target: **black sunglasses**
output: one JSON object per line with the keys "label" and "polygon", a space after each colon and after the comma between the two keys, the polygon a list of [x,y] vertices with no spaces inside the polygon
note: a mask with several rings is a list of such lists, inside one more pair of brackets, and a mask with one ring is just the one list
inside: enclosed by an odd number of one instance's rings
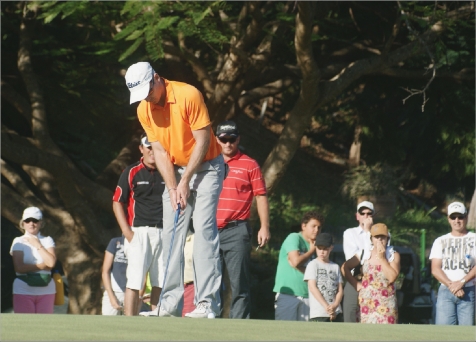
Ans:
{"label": "black sunglasses", "polygon": [[452,220],[455,220],[457,218],[460,220],[464,220],[466,217],[466,215],[453,214],[448,217]]}
{"label": "black sunglasses", "polygon": [[37,223],[40,221],[34,218],[28,218],[23,221],[26,223],[31,223],[29,222]]}
{"label": "black sunglasses", "polygon": [[362,216],[366,216],[365,215],[372,217],[370,216],[373,216],[373,212],[367,212],[363,213],[365,212],[360,212],[358,213]]}
{"label": "black sunglasses", "polygon": [[219,138],[220,141],[224,144],[228,143],[228,142],[232,144],[236,142],[237,138],[235,137],[231,137],[233,138]]}

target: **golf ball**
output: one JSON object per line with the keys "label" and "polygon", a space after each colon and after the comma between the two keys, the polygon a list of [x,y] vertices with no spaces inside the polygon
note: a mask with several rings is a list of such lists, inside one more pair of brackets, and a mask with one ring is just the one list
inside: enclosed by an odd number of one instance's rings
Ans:
{"label": "golf ball", "polygon": [[211,311],[208,315],[208,319],[215,319],[215,314],[212,312]]}

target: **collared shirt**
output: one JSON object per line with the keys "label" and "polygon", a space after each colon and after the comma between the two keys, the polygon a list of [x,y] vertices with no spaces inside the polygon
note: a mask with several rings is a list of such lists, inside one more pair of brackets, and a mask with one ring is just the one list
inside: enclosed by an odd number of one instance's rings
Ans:
{"label": "collared shirt", "polygon": [[224,181],[218,204],[217,213],[217,225],[219,229],[224,228],[230,221],[239,220],[247,220],[250,216],[250,210],[252,202],[254,196],[266,195],[266,187],[259,165],[255,160],[244,154],[238,151],[236,155],[231,158],[226,162],[229,167],[228,175]]}
{"label": "collared shirt", "polygon": [[[203,128],[211,124],[207,108],[202,95],[195,87],[185,83],[167,80],[162,78],[165,84],[166,96],[164,107],[142,100],[137,108],[138,118],[147,134],[149,142],[154,142],[158,141],[168,153],[173,164],[183,167],[188,165],[192,153],[196,144],[196,142],[192,132]],[[221,148],[215,138],[211,125],[210,128],[210,142],[208,150],[203,161],[213,160],[221,153]]]}
{"label": "collared shirt", "polygon": [[370,248],[370,232],[366,232],[359,226],[354,228],[350,228],[344,231],[343,238],[343,247],[346,260],[351,259],[354,255],[359,254],[360,256],[361,251],[366,248]]}
{"label": "collared shirt", "polygon": [[162,228],[162,218],[163,214],[162,195],[166,185],[157,169],[149,168],[143,163],[143,157],[141,160],[126,167],[120,177],[113,197],[113,201],[123,203],[127,205],[127,216],[129,225],[135,227],[156,225]]}

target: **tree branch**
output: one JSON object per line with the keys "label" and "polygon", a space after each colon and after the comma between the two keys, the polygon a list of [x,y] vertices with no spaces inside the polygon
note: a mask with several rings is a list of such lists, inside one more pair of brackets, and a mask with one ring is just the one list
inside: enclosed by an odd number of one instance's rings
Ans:
{"label": "tree branch", "polygon": [[[48,171],[53,175],[58,183],[58,189],[63,200],[66,206],[74,206],[81,198],[77,192],[78,191],[92,203],[109,212],[113,211],[111,201],[113,192],[101,186],[85,177],[82,173],[77,170],[73,163],[66,158],[61,156],[57,156],[39,149],[27,139],[14,134],[2,131],[1,139],[2,143],[2,156],[7,159],[19,164],[24,164],[38,167]],[[70,194],[67,189],[71,190]],[[71,201],[68,205],[67,201]]]}
{"label": "tree branch", "polygon": [[[328,81],[323,81],[321,85],[322,89],[322,97],[319,105],[321,105],[333,99],[344,89],[354,81],[362,76],[378,72],[396,64],[422,52],[426,48],[422,45],[421,41],[429,44],[435,41],[439,35],[445,31],[446,27],[442,21],[439,21],[431,26],[428,31],[421,35],[421,40],[419,39],[397,49],[385,56],[378,56],[360,60],[351,63],[332,79]],[[464,6],[465,10],[459,9],[448,13],[447,17],[463,16],[468,14],[471,10],[470,6]]]}
{"label": "tree branch", "polygon": [[17,65],[29,95],[31,106],[32,123],[31,124],[33,136],[38,139],[37,142],[42,146],[52,150],[54,154],[57,149],[51,143],[44,104],[43,95],[32,66],[31,59],[31,42],[30,33],[33,20],[29,19],[32,10],[29,9],[27,1],[23,5],[23,17],[20,26],[20,35],[18,55]]}
{"label": "tree branch", "polygon": [[293,80],[288,78],[282,79],[253,89],[245,92],[241,95],[238,101],[238,106],[242,109],[251,103],[259,100],[263,98],[278,94],[282,92],[286,89],[293,84]]}
{"label": "tree branch", "polygon": [[177,56],[186,61],[190,64],[197,77],[198,81],[202,84],[205,90],[207,98],[212,94],[214,90],[212,81],[209,76],[208,72],[206,68],[202,62],[185,48],[180,49],[174,46],[170,41],[166,41],[163,45],[164,52],[173,55]]}
{"label": "tree branch", "polygon": [[32,119],[31,112],[31,108],[29,102],[16,91],[9,84],[2,80],[1,83],[1,93],[2,97],[15,107],[15,108],[28,122],[30,124]]}
{"label": "tree branch", "polygon": [[27,199],[31,199],[35,198],[35,196],[32,191],[31,191],[23,180],[13,168],[1,158],[1,173],[3,177],[7,180],[23,198]]}
{"label": "tree branch", "polygon": [[[386,68],[377,72],[380,74],[397,78],[425,79],[431,76],[424,70],[413,70],[393,68]],[[475,79],[475,68],[464,68],[459,71],[451,72],[453,71],[444,71],[438,70],[438,72],[434,77],[439,78],[451,79],[459,82],[464,81],[471,81]]]}
{"label": "tree branch", "polygon": [[131,140],[119,153],[117,157],[109,163],[106,167],[96,179],[96,182],[102,185],[108,189],[115,189],[120,175],[125,168],[140,156],[138,146],[141,144],[139,139],[140,135],[138,131],[138,134],[134,134]]}

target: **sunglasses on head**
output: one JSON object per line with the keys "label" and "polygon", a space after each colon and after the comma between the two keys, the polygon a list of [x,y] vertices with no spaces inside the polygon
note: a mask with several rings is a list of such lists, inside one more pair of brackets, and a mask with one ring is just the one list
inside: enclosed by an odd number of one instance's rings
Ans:
{"label": "sunglasses on head", "polygon": [[232,144],[236,142],[237,138],[236,137],[233,137],[229,138],[219,138],[220,141],[224,144],[228,143],[228,142]]}
{"label": "sunglasses on head", "polygon": [[26,223],[31,223],[29,222],[37,223],[40,221],[34,218],[28,218],[23,221]]}
{"label": "sunglasses on head", "polygon": [[453,214],[448,217],[452,220],[455,220],[457,218],[460,220],[464,220],[466,217],[466,215],[457,214]]}

